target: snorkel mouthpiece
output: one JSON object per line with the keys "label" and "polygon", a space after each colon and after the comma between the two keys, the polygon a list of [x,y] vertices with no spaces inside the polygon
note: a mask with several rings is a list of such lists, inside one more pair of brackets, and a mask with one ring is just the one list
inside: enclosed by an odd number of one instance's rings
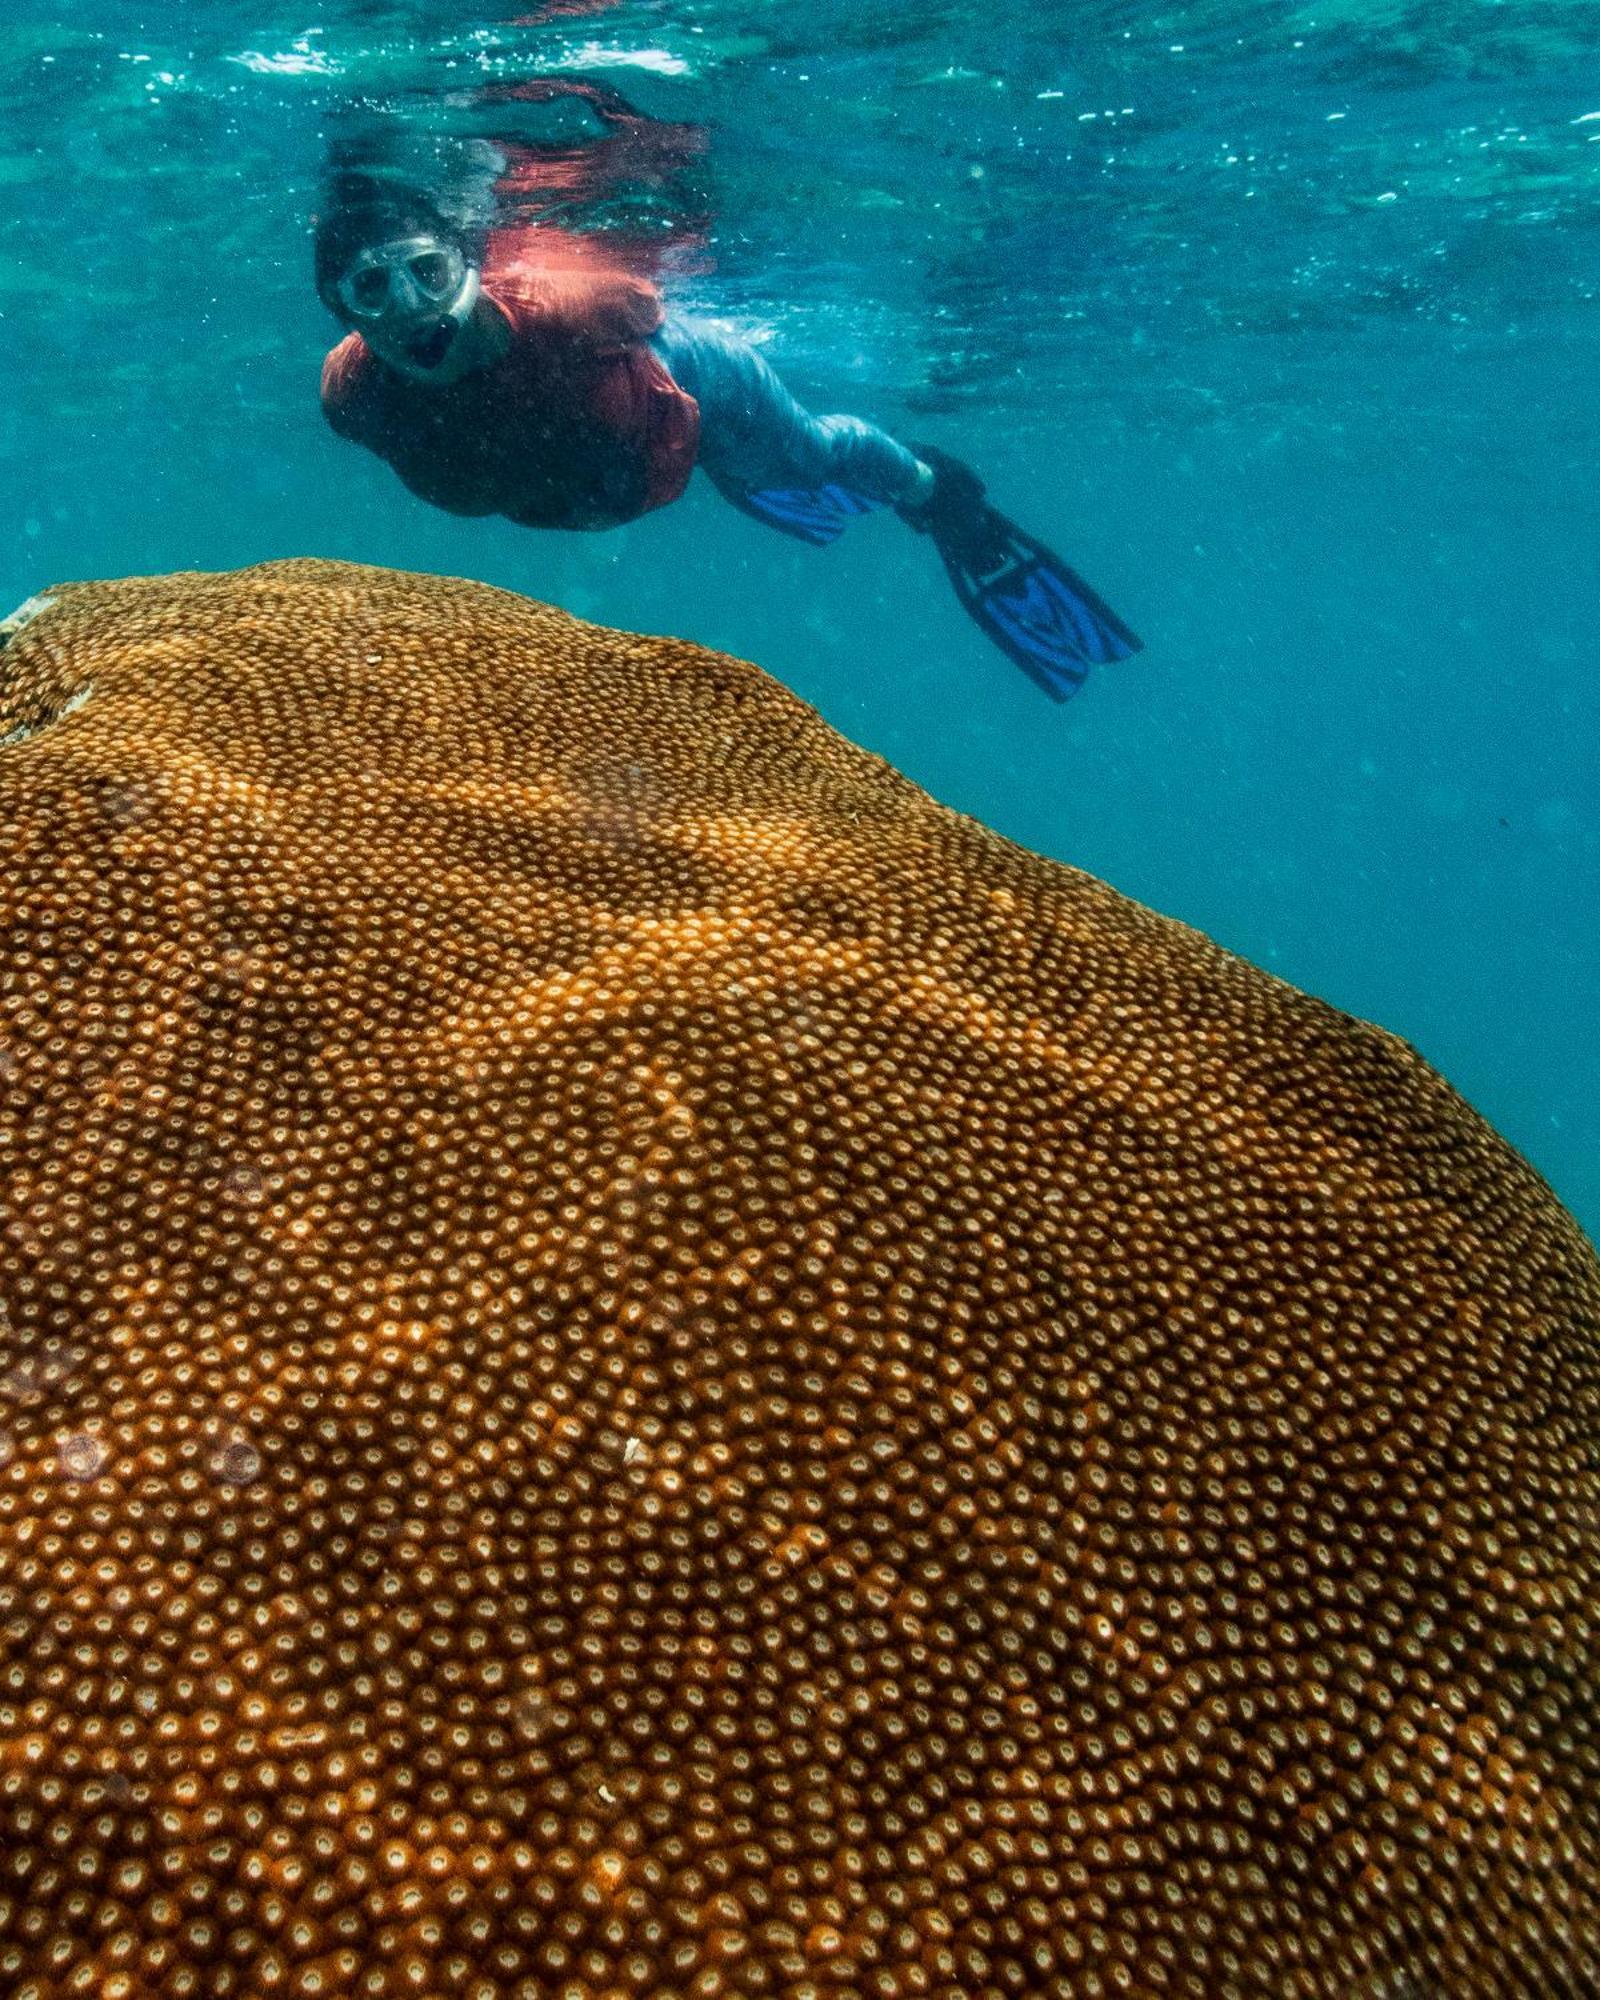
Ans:
{"label": "snorkel mouthpiece", "polygon": [[407,345],[407,358],[414,367],[430,373],[438,369],[446,359],[460,329],[454,320],[447,317],[435,321],[431,327],[412,338]]}

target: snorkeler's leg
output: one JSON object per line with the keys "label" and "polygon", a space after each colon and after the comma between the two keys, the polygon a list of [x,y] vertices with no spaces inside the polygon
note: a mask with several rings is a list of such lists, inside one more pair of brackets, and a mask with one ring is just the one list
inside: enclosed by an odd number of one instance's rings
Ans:
{"label": "snorkeler's leg", "polygon": [[1120,659],[1140,649],[1141,642],[1077,573],[986,501],[984,484],[970,468],[933,446],[909,450],[877,427],[851,416],[816,417],[802,407],[751,344],[729,330],[671,317],[653,343],[680,384],[701,406],[701,464],[727,499],[766,522],[819,546],[835,539],[851,517],[875,504],[891,504],[912,527],[932,538],[962,605],[984,633],[1055,700],[1065,700],[1081,685],[1090,665]]}
{"label": "snorkeler's leg", "polygon": [[750,342],[730,329],[672,315],[652,342],[679,384],[698,400],[701,412],[700,465],[727,498],[770,523],[812,541],[831,541],[853,515],[876,505],[909,505],[932,487],[932,476],[915,455],[878,427],[851,416],[816,416],[804,408]]}
{"label": "snorkeler's leg", "polygon": [[984,484],[970,467],[937,447],[918,446],[919,457],[934,470],[933,492],[922,502],[898,508],[903,520],[933,540],[962,605],[984,633],[1055,700],[1064,701],[1077,691],[1091,666],[1120,660],[1140,650],[1142,642],[1078,574],[1050,549],[1023,531],[987,500]]}

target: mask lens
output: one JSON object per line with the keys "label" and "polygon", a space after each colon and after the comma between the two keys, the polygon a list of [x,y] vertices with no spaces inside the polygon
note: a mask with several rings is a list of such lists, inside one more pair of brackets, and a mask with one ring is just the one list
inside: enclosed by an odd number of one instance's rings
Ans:
{"label": "mask lens", "polygon": [[408,266],[411,275],[419,287],[432,299],[441,300],[454,290],[455,269],[452,257],[446,251],[428,251],[413,257]]}
{"label": "mask lens", "polygon": [[390,287],[389,272],[383,267],[369,265],[350,274],[345,281],[344,289],[349,302],[355,310],[368,314],[380,312],[386,303]]}

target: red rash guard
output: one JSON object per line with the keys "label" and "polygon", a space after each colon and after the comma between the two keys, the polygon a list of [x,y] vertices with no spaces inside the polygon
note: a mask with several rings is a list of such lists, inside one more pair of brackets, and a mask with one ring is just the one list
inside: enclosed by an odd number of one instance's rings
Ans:
{"label": "red rash guard", "polygon": [[492,251],[481,274],[483,290],[511,328],[510,346],[493,364],[440,387],[414,382],[382,366],[358,334],[347,335],[324,360],[321,392],[324,413],[335,431],[383,457],[417,496],[451,513],[472,516],[502,514],[522,525],[545,528],[603,528],[623,523],[682,495],[698,448],[699,408],[646,343],[665,317],[658,292],[647,280],[594,265],[535,267]]}

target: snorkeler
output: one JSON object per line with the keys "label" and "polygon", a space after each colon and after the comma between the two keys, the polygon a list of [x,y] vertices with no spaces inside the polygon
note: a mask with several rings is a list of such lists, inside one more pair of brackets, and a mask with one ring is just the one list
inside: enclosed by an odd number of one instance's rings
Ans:
{"label": "snorkeler", "polygon": [[997,511],[971,468],[933,446],[908,447],[854,415],[815,416],[803,408],[752,344],[721,326],[667,312],[654,282],[618,265],[593,238],[553,228],[477,229],[415,190],[369,182],[352,186],[320,216],[314,245],[317,291],[348,332],[324,361],[321,404],[333,430],[377,453],[425,501],[462,516],[499,514],[531,527],[597,529],[620,525],[681,496],[697,464],[734,506],[815,546],[832,543],[852,518],[884,504],[934,542],[964,607],[990,638],[1057,701],[1073,694],[1091,665],[1126,658],[1141,642],[1062,561]]}

